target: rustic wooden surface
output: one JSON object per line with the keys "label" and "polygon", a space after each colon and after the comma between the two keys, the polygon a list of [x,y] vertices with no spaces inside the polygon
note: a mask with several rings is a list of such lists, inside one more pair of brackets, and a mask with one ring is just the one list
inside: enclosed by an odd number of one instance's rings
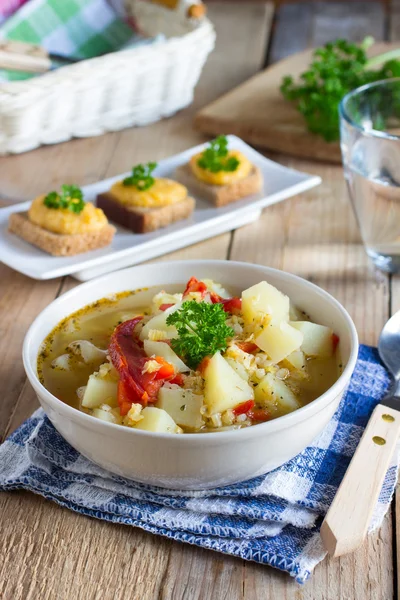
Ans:
{"label": "rustic wooden surface", "polygon": [[[296,79],[307,69],[312,59],[313,50],[306,50],[288,57],[270,66],[241,85],[200,110],[195,116],[195,128],[212,136],[223,134],[228,131],[249,143],[270,151],[313,160],[341,163],[340,142],[326,142],[322,137],[310,133],[305,126],[304,118],[291,103],[283,101],[280,87],[283,77],[290,74]],[[371,57],[398,47],[398,43],[379,42],[373,45],[368,52]]]}
{"label": "rustic wooden surface", "polygon": [[[304,119],[292,103],[282,101],[280,87],[283,77],[290,75],[297,79],[308,67],[312,59],[313,50],[306,50],[289,56],[268,67],[238,87],[200,109],[195,118],[195,129],[213,136],[229,132],[236,135],[249,143],[267,150],[307,159],[341,163],[340,142],[327,142],[320,136],[312,134],[307,130]],[[288,35],[292,34],[292,41],[286,45],[280,42],[272,46],[271,55],[273,56],[282,49],[285,54],[297,45],[290,27],[284,26],[284,41],[289,41]],[[290,14],[290,24],[296,16],[302,24],[304,19],[303,8],[306,15],[308,6],[292,6],[282,7],[282,15]],[[379,42],[370,47],[368,55],[372,57],[398,47],[398,43]],[[326,21],[317,18],[319,38],[323,31],[322,40],[329,38]],[[383,21],[378,18],[374,23],[375,34],[381,30]],[[369,18],[375,17],[377,5],[369,5]],[[356,31],[352,37],[350,29],[348,37],[357,39]],[[289,13],[286,9],[292,9],[293,14]],[[357,32],[362,33],[359,27]]]}
{"label": "rustic wooden surface", "polygon": [[[396,516],[400,514],[400,500],[386,518],[380,531],[370,537],[358,553],[336,560],[326,560],[317,567],[311,580],[302,587],[276,570],[162,539],[129,527],[108,524],[77,515],[29,493],[0,493],[0,600],[392,600],[397,597],[396,536]],[[1,193],[10,198],[26,198],[64,182],[89,183],[128,169],[136,161],[163,158],[204,139],[190,127],[196,110],[257,72],[264,65],[267,48],[275,61],[286,55],[287,45],[279,40],[289,40],[293,49],[300,50],[335,36],[351,34],[358,38],[373,31],[378,38],[384,38],[384,20],[381,5],[355,2],[332,4],[324,17],[321,3],[285,6],[276,15],[272,44],[269,38],[274,10],[272,5],[224,2],[210,5],[210,13],[219,34],[217,48],[207,64],[193,106],[172,118],[151,126],[45,148],[24,155],[0,159]],[[379,333],[391,311],[400,308],[400,281],[373,270],[362,248],[357,227],[348,202],[341,167],[274,156],[275,160],[322,176],[323,184],[307,193],[267,209],[258,222],[162,258],[226,258],[270,265],[296,273],[321,285],[345,305],[354,319],[362,342],[376,344]],[[30,322],[54,297],[77,284],[70,278],[36,283],[0,264],[0,380],[2,384],[0,420],[0,441],[9,435],[38,405],[25,377],[21,360],[22,341]],[[392,40],[400,37],[399,10],[395,5],[393,19],[389,21]],[[299,20],[303,7],[307,18],[306,36]],[[370,14],[366,6],[375,6]]]}

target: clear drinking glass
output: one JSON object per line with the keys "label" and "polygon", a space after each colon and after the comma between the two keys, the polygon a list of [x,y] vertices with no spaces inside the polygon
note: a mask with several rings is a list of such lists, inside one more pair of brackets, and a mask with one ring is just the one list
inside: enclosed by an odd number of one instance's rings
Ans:
{"label": "clear drinking glass", "polygon": [[351,200],[367,253],[378,268],[390,272],[400,272],[400,78],[381,81],[360,87],[345,96],[340,105],[341,148],[345,175]]}

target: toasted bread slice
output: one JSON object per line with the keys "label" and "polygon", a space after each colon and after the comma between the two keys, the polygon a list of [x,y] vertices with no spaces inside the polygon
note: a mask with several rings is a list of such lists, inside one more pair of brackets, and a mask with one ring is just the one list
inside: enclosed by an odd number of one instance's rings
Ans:
{"label": "toasted bread slice", "polygon": [[158,208],[128,207],[120,203],[110,191],[97,196],[97,206],[102,209],[108,219],[127,228],[136,233],[144,233],[151,232],[180,220],[188,218],[192,213],[195,206],[195,202],[193,198],[187,197],[182,201],[162,207]]}
{"label": "toasted bread slice", "polygon": [[71,235],[53,233],[33,223],[29,220],[27,212],[12,213],[9,218],[8,229],[11,232],[48,253],[54,256],[71,256],[107,246],[111,243],[116,230],[112,225],[107,224],[97,231]]}
{"label": "toasted bread slice", "polygon": [[253,165],[252,171],[246,178],[226,185],[214,185],[208,184],[197,179],[192,172],[189,162],[177,168],[174,174],[174,179],[191,189],[193,193],[202,197],[211,202],[216,206],[223,206],[251,195],[260,192],[263,186],[263,177],[259,168]]}

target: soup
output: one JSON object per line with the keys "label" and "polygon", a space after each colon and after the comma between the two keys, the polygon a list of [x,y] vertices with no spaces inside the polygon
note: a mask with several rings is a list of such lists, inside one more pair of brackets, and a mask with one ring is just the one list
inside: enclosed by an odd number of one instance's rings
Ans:
{"label": "soup", "polygon": [[[209,280],[199,281],[193,277],[180,292],[143,290],[129,291],[99,301],[82,309],[63,320],[44,341],[38,359],[38,378],[50,392],[62,401],[97,418],[119,425],[161,433],[204,433],[243,428],[280,417],[308,404],[332,386],[340,374],[339,339],[330,328],[312,322],[309,316],[294,306],[289,298],[265,281],[243,291],[240,297],[233,296],[219,284]],[[144,306],[138,306],[138,300],[146,297]]]}

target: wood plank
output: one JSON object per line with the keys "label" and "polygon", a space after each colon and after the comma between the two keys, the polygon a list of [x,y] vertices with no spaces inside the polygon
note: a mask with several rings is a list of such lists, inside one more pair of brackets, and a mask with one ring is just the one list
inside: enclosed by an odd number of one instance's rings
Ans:
{"label": "wood plank", "polygon": [[[92,182],[130,169],[133,164],[166,157],[202,141],[202,137],[191,129],[191,122],[196,108],[232,86],[244,80],[259,69],[263,63],[266,44],[273,13],[272,2],[262,5],[250,3],[245,7],[235,3],[228,12],[226,5],[216,2],[210,9],[210,17],[215,25],[218,41],[215,50],[206,66],[196,92],[194,104],[171,119],[166,119],[148,127],[131,128],[122,132],[85,140],[76,140],[52,147],[46,147],[23,155],[4,158],[0,163],[0,178],[7,183],[7,176],[18,181],[16,173],[33,173],[34,194],[58,185],[65,181],[73,181],[79,184]],[[218,258],[225,258],[230,238],[229,233],[168,255],[164,259],[187,259],[198,256]],[[16,404],[14,416],[7,426],[8,434],[30,414],[35,405],[34,397],[27,389]],[[76,285],[75,279],[69,278],[62,285],[62,292]],[[7,188],[7,193],[20,194],[19,190]],[[19,376],[23,378],[22,364]]]}
{"label": "wood plank", "polygon": [[[293,104],[285,101],[282,96],[280,89],[283,78],[289,74],[296,78],[308,68],[312,57],[312,50],[307,50],[278,62],[255,76],[240,86],[200,110],[195,117],[195,127],[200,131],[215,135],[227,132],[235,134],[250,143],[268,150],[310,159],[341,163],[341,156],[339,142],[327,142],[320,136],[312,134],[307,130],[303,117],[295,108]],[[398,45],[380,43],[374,45],[369,51],[369,55],[373,56]],[[326,26],[326,34],[330,31]]]}
{"label": "wood plank", "polygon": [[2,511],[9,516],[3,527],[0,542],[0,555],[5,558],[0,562],[0,597],[9,600],[62,600],[77,599],[82,600],[155,599],[162,584],[165,571],[168,567],[168,550],[172,543],[138,530],[107,523],[75,514],[39,497],[23,492],[1,493]]}
{"label": "wood plank", "polygon": [[5,433],[16,409],[16,400],[24,387],[26,379],[21,358],[22,345],[25,334],[29,326],[38,313],[55,297],[60,285],[60,279],[43,283],[29,281],[26,277],[12,270],[0,263],[0,314],[4,315],[0,322],[0,354],[2,358],[0,365],[0,375],[2,398],[0,416],[0,443],[4,438]]}
{"label": "wood plank", "polygon": [[[316,283],[334,295],[349,311],[355,321],[362,342],[376,344],[379,333],[388,315],[388,301],[389,297],[388,278],[372,268],[363,249],[356,223],[349,204],[342,170],[338,167],[314,164],[303,161],[283,159],[284,164],[320,175],[324,184],[299,197],[291,199],[265,210],[260,222],[251,227],[246,227],[234,234],[230,258],[265,264],[296,273]],[[380,530],[368,538],[367,543],[354,554],[335,560],[327,559],[317,567],[311,580],[300,590],[294,583],[267,570],[250,568],[245,564],[245,598],[282,598],[286,600],[335,600],[339,598],[345,600],[388,600],[393,598],[392,523],[390,511]],[[314,25],[310,42],[312,45],[324,43],[325,39],[320,39],[321,31]],[[334,37],[342,37],[341,27],[336,27]],[[342,14],[346,14],[353,5],[349,3]]]}
{"label": "wood plank", "polygon": [[[41,599],[124,600],[129,598],[143,600],[193,598],[218,600],[224,598],[231,600],[243,598],[242,561],[224,557],[202,550],[170,542],[134,529],[90,520],[25,493],[0,494],[0,514],[8,516],[1,523],[0,556],[7,558],[0,562],[0,597],[15,600]],[[240,5],[225,6],[210,6],[211,17],[221,32],[217,49],[206,68],[196,93],[195,107],[210,100],[217,94],[242,81],[261,66],[272,13],[272,6],[246,9]],[[109,143],[108,152],[104,148],[103,177],[128,169],[136,160],[158,159],[183,149],[201,140],[201,136],[190,129],[194,106],[173,118],[142,129],[134,129],[108,136],[114,143],[98,140],[99,144]],[[161,258],[226,258],[231,235],[225,234]],[[66,145],[58,161],[58,182],[63,182],[69,169],[63,170],[62,160],[76,152],[73,156],[84,179],[96,174],[96,165],[89,154],[80,154],[80,143],[73,142]],[[6,427],[8,433],[29,415],[36,401],[29,385],[25,384],[11,396],[16,408],[8,418]],[[41,160],[30,158],[28,169],[41,169],[37,177],[35,192],[48,186],[46,170],[41,168]],[[18,171],[25,172],[23,156],[6,159],[14,170],[10,182]],[[56,163],[46,148],[37,152],[48,157],[48,168],[51,172]],[[62,285],[62,291],[77,285],[73,278],[66,278]],[[35,284],[25,278],[21,296]],[[15,193],[14,188],[8,187],[6,191]]]}
{"label": "wood plank", "polygon": [[[354,320],[362,342],[376,345],[379,332],[387,318],[388,306],[388,287],[387,278],[372,269],[362,247],[356,223],[350,208],[341,168],[289,161],[288,166],[305,169],[323,177],[323,185],[306,193],[265,210],[263,216],[253,228],[245,227],[235,233],[230,258],[268,265],[295,273],[319,285],[335,296],[347,308]],[[251,590],[264,590],[271,578],[274,583],[274,595],[270,598],[284,598],[288,600],[315,600],[322,589],[324,600],[343,598],[358,600],[374,598],[381,600],[393,598],[393,573],[391,555],[392,533],[391,518],[389,513],[380,532],[368,538],[367,542],[357,553],[334,560],[327,560],[317,567],[311,581],[303,587],[300,596],[296,585],[285,578],[281,580],[269,571],[246,569],[246,582]],[[361,302],[360,298],[368,298],[368,302]]]}
{"label": "wood plank", "polygon": [[[389,600],[393,597],[390,517],[386,519],[383,527],[357,554],[338,561],[326,561],[320,565],[311,581],[301,588],[277,571],[180,544],[175,544],[139,531],[86,519],[26,493],[0,495],[0,514],[8,515],[0,537],[0,556],[8,557],[0,563],[0,597],[16,599],[110,599],[233,600],[339,600]],[[327,180],[324,185],[303,196],[267,210],[259,222],[238,234],[242,252],[233,239],[232,258],[236,253],[241,260],[268,262],[309,276],[355,308],[353,313],[365,339],[373,342],[388,304],[386,278],[375,282],[373,271],[369,272],[356,229],[345,201],[345,192],[341,172],[335,168],[325,171],[323,167],[293,160],[289,165],[323,174]],[[132,160],[129,154],[134,152],[145,160],[153,157],[152,143],[157,139],[158,159],[170,148],[179,150],[193,143],[188,126],[190,115],[189,110],[171,119],[153,126],[157,136],[150,140],[138,130],[123,132],[118,139],[124,146],[119,157],[109,164],[107,175],[119,172],[125,163],[129,169]],[[204,252],[214,253],[210,241],[185,249],[185,256],[202,256]],[[215,259],[225,252],[228,235],[217,237],[218,247]],[[355,305],[361,297],[371,299],[367,314]],[[221,11],[221,27],[226,22]]]}

